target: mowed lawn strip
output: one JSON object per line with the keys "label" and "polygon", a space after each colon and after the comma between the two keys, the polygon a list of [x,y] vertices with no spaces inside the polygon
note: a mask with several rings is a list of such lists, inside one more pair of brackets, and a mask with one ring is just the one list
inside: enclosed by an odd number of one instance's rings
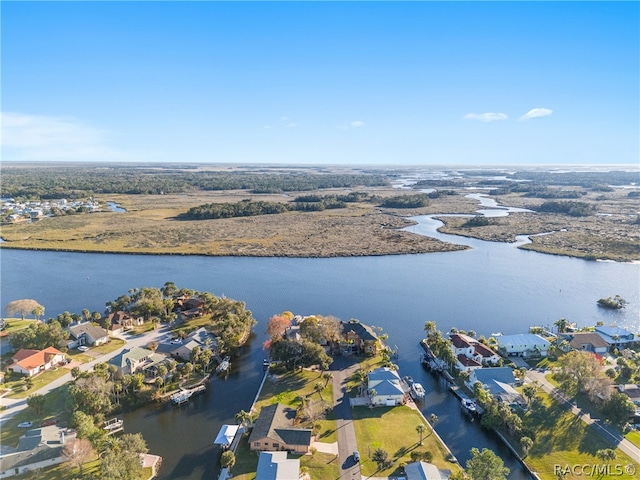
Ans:
{"label": "mowed lawn strip", "polygon": [[[640,472],[640,465],[602,437],[583,421],[544,392],[538,392],[541,402],[539,406],[534,405],[524,416],[524,425],[535,433],[534,443],[524,461],[544,480],[555,480],[559,476],[555,472],[555,465],[565,466],[580,465],[596,465],[611,464],[611,475],[599,475],[598,480],[611,479],[627,479],[632,480],[638,478],[626,473],[618,474],[614,469],[614,465],[635,465]],[[616,459],[604,461],[597,457],[596,452],[605,449],[615,449]],[[564,479],[582,478],[569,473]]]}
{"label": "mowed lawn strip", "polygon": [[[362,475],[379,477],[402,473],[397,471],[401,463],[411,463],[411,452],[431,452],[432,456],[431,462],[441,469],[459,470],[458,465],[447,460],[448,453],[445,447],[433,433],[431,428],[417,411],[407,406],[397,406],[395,407],[378,407],[374,408],[356,407],[352,409],[352,413],[358,446],[361,456],[361,465]],[[377,464],[371,458],[378,447],[389,453],[389,459],[393,462],[390,468],[380,471]],[[423,446],[419,445],[420,436],[416,430],[417,425],[423,425],[425,429],[423,435]]]}

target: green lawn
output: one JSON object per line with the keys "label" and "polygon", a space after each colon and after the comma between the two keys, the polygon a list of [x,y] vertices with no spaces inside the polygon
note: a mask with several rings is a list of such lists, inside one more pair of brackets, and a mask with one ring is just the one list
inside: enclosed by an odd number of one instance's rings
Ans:
{"label": "green lawn", "polygon": [[7,382],[3,387],[13,391],[6,397],[9,398],[16,399],[25,398],[37,391],[39,389],[53,381],[69,373],[69,369],[61,367],[56,367],[41,373],[32,378],[32,387],[23,392],[22,387],[26,385],[25,381],[27,377],[22,377],[18,379]]}
{"label": "green lawn", "polygon": [[625,436],[625,438],[635,445],[636,447],[640,448],[640,431],[636,430],[635,430],[628,432]]}
{"label": "green lawn", "polygon": [[[361,456],[361,466],[362,474],[366,476],[387,476],[400,473],[398,469],[401,463],[408,463],[412,461],[410,456],[412,451],[431,452],[433,457],[431,462],[440,468],[446,469],[457,470],[457,465],[447,460],[448,454],[444,446],[432,432],[431,427],[426,423],[418,412],[407,406],[396,407],[379,407],[375,408],[359,407],[352,408],[352,412],[358,445]],[[388,452],[393,465],[388,469],[379,472],[377,464],[370,458],[378,447]],[[423,446],[419,445],[419,435],[416,429],[417,425],[423,425],[425,429],[423,436]]]}
{"label": "green lawn", "polygon": [[69,423],[71,417],[71,413],[68,408],[65,401],[67,387],[66,385],[56,389],[45,396],[46,399],[43,413],[38,415],[32,409],[28,407],[17,414],[17,415],[3,423],[0,433],[0,444],[4,445],[17,446],[20,437],[25,433],[25,429],[18,428],[17,424],[27,421],[32,421],[34,426],[38,426],[44,419],[54,418],[58,419],[61,424]]}
{"label": "green lawn", "polygon": [[111,338],[109,342],[105,344],[99,346],[93,347],[89,350],[95,355],[98,354],[102,355],[105,354],[110,353],[124,346],[126,342],[124,340],[117,338]]}
{"label": "green lawn", "polygon": [[[280,375],[275,378],[269,377],[265,382],[256,406],[258,412],[262,407],[275,403],[281,403],[296,409],[299,404],[298,397],[303,396],[308,397],[309,404],[308,408],[311,413],[320,412],[332,406],[333,400],[333,388],[331,379],[327,382],[322,376],[322,372],[317,371],[301,370],[303,371],[290,372]],[[321,415],[315,422],[319,428],[317,436],[319,441],[330,443],[337,441],[336,424],[331,409],[324,419]],[[321,383],[325,387],[320,394],[314,391],[316,383]],[[310,428],[312,424],[308,423],[303,425]]]}
{"label": "green lawn", "polygon": [[[617,456],[615,460],[608,463],[625,465],[634,464],[640,466],[613,445],[609,443],[584,422],[544,392],[538,392],[542,402],[540,406],[534,406],[524,415],[524,425],[535,432],[534,444],[525,459],[532,469],[538,473],[543,480],[556,480],[557,476],[554,472],[554,465],[600,465],[605,463],[596,457],[596,452],[601,449],[614,448]],[[626,474],[621,475],[606,475],[598,476],[599,480],[610,479],[631,479],[636,478]],[[568,474],[565,479],[579,478]]]}
{"label": "green lawn", "polygon": [[5,318],[6,324],[5,329],[2,330],[2,333],[7,335],[19,330],[26,328],[31,324],[35,323],[37,321],[33,319],[27,319],[23,320],[20,318]]}

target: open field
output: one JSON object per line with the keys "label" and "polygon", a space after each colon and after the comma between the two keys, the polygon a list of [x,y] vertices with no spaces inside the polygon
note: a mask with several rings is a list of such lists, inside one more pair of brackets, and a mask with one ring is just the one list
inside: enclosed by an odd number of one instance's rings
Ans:
{"label": "open field", "polygon": [[[271,202],[290,202],[298,194],[345,195],[350,189],[333,189],[283,194],[252,194],[244,190],[195,192],[169,195],[135,195],[113,194],[101,197],[100,201],[115,201],[127,212],[106,212],[45,218],[33,223],[17,223],[1,226],[2,248],[14,248],[116,253],[245,256],[325,257],[425,253],[462,250],[466,248],[400,230],[414,222],[406,217],[428,214],[473,214],[479,207],[478,202],[465,196],[468,191],[458,189],[458,195],[444,195],[430,200],[429,206],[415,209],[398,209],[382,208],[367,202],[348,203],[347,208],[310,212],[291,211],[279,214],[209,220],[179,220],[175,217],[193,207],[208,203],[234,203],[246,199]],[[640,227],[637,222],[640,198],[628,197],[623,189],[603,194],[587,192],[578,200],[594,206],[596,210],[588,216],[577,217],[561,214],[525,212],[490,218],[489,226],[463,227],[468,218],[443,216],[443,232],[500,242],[512,242],[517,235],[533,235],[532,243],[521,247],[544,253],[621,261],[640,261]],[[545,200],[511,193],[494,197],[500,205],[536,209]],[[356,190],[382,197],[416,193],[387,187],[361,187]]]}
{"label": "open field", "polygon": [[[410,456],[412,452],[430,452],[432,456],[431,462],[439,468],[455,471],[459,470],[459,466],[447,460],[448,452],[433,433],[432,428],[426,424],[418,412],[405,405],[397,407],[379,407],[371,409],[366,407],[357,407],[352,409],[355,430],[362,460],[361,461],[362,475],[381,477],[400,473],[400,464],[412,462]],[[373,451],[379,447],[387,452],[392,463],[390,468],[381,471],[372,459]],[[423,436],[423,444],[419,445],[420,437],[416,430],[416,425],[423,425],[425,429]],[[394,432],[393,436],[388,434]]]}
{"label": "open field", "polygon": [[[535,432],[534,444],[526,456],[525,461],[544,480],[554,480],[558,477],[554,472],[554,465],[594,465],[611,464],[611,473],[597,477],[603,479],[632,479],[636,477],[625,472],[619,473],[614,472],[614,465],[628,466],[633,465],[636,469],[640,468],[637,459],[634,461],[614,446],[609,444],[578,417],[543,392],[539,392],[538,396],[542,400],[539,406],[534,406],[524,417],[524,426]],[[614,448],[616,455],[614,460],[601,460],[596,456],[597,450]],[[581,478],[570,473],[564,479]]]}

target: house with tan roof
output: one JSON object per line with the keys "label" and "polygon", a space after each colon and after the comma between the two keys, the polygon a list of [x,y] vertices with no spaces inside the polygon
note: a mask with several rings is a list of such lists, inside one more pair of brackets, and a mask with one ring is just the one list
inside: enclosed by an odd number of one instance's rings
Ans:
{"label": "house with tan roof", "polygon": [[53,347],[48,347],[43,350],[20,349],[12,358],[13,363],[7,368],[14,372],[24,374],[31,377],[60,364],[64,363],[65,359],[65,354]]}

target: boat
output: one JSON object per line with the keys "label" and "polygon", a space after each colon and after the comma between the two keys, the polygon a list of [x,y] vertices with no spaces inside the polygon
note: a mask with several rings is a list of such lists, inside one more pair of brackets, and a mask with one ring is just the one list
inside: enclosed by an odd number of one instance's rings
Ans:
{"label": "boat", "polygon": [[103,429],[107,431],[107,435],[111,435],[115,433],[119,432],[123,430],[123,420],[116,417],[111,419],[104,422]]}
{"label": "boat", "polygon": [[176,405],[180,405],[187,402],[192,395],[192,391],[181,391],[171,395],[171,402]]}
{"label": "boat", "polygon": [[218,373],[225,373],[229,370],[230,366],[230,358],[229,356],[225,356],[221,363],[220,363],[216,369],[217,374]]}
{"label": "boat", "polygon": [[410,387],[412,386],[414,382],[412,377],[410,376],[406,376],[401,379]]}
{"label": "boat", "polygon": [[478,410],[476,405],[473,401],[469,399],[463,398],[461,402],[462,407],[470,413],[477,413]]}
{"label": "boat", "polygon": [[424,398],[425,396],[425,391],[423,387],[420,383],[413,383],[411,386],[411,395],[414,399],[415,400],[420,400]]}

